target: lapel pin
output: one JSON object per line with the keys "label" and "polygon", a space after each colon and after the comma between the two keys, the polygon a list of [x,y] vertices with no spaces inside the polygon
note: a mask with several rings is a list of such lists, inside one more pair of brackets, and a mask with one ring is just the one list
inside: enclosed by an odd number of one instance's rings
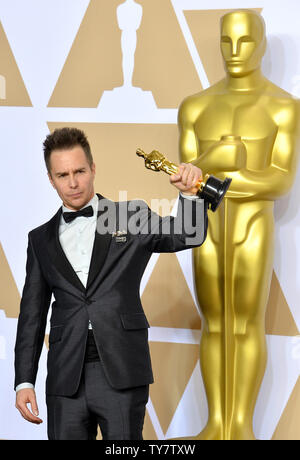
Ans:
{"label": "lapel pin", "polygon": [[112,237],[115,237],[117,243],[120,242],[126,242],[127,240],[127,236],[126,238],[127,232],[126,230],[119,230],[117,231],[112,233]]}

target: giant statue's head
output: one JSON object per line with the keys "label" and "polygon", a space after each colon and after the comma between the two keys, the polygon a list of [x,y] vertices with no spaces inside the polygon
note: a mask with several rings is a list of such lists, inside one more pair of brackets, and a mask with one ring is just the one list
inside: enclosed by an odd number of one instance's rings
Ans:
{"label": "giant statue's head", "polygon": [[230,76],[235,77],[241,77],[249,74],[260,67],[262,59],[266,50],[266,33],[265,22],[261,15],[252,10],[236,10],[224,15],[221,20],[221,51],[223,56],[226,69]]}

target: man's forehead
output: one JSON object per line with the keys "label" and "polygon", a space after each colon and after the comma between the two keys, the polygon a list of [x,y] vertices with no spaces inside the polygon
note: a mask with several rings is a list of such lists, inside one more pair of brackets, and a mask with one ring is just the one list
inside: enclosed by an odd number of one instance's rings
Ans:
{"label": "man's forehead", "polygon": [[88,162],[84,154],[72,155],[64,154],[68,151],[53,151],[51,158],[51,166],[53,171],[61,173],[64,172],[74,172],[78,170],[86,168],[88,166]]}
{"label": "man's forehead", "polygon": [[65,163],[73,163],[82,162],[86,161],[86,156],[84,152],[81,148],[75,148],[71,149],[63,149],[59,150],[59,149],[51,151],[51,160],[56,162]]}

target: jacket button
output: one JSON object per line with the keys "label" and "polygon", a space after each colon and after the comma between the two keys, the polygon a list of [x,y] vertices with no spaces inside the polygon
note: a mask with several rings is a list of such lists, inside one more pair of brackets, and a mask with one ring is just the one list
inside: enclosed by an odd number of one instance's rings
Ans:
{"label": "jacket button", "polygon": [[85,302],[87,305],[91,305],[93,302],[93,300],[88,298],[85,300]]}

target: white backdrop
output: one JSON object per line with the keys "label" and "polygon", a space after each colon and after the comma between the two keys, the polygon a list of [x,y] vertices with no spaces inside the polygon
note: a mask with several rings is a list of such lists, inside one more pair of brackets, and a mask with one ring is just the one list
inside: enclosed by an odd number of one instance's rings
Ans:
{"label": "white backdrop", "polygon": [[[177,123],[177,109],[157,109],[151,98],[141,113],[133,101],[125,110],[113,110],[111,105],[100,104],[99,108],[48,108],[48,103],[90,2],[86,0],[0,0],[0,20],[4,30],[31,101],[33,107],[18,107],[0,106],[0,149],[1,155],[0,184],[1,214],[0,241],[14,279],[20,294],[24,283],[28,231],[46,221],[54,214],[60,203],[47,178],[42,155],[42,143],[49,131],[47,122],[148,123]],[[299,28],[300,6],[298,0],[257,0],[253,1],[215,0],[172,0],[172,4],[203,88],[210,85],[182,10],[228,9],[261,7],[267,26],[268,48],[263,65],[265,75],[275,83],[296,96],[300,96],[300,35]],[[271,439],[294,388],[300,373],[300,338],[270,335],[267,337],[269,354],[267,370],[256,408],[254,424],[256,436],[260,439]],[[43,350],[36,389],[41,416],[45,423],[38,428],[22,420],[14,407],[13,374],[13,352],[16,329],[16,319],[6,317],[0,303],[0,439],[46,439],[46,409],[44,399],[44,384],[46,368],[46,346]],[[300,212],[298,204],[300,193],[300,170],[298,170],[295,184],[289,196],[277,202],[275,207],[276,237],[275,271],[298,329],[300,328]],[[154,407],[150,400],[148,410],[156,435],[161,439],[198,433],[205,424],[207,417],[207,409],[202,380],[199,369],[195,369],[167,432],[163,432]],[[150,331],[150,340],[189,343],[194,344],[199,343],[200,333],[152,327]],[[178,259],[192,289],[190,251],[179,255]],[[143,288],[151,270],[151,264],[144,278]],[[0,97],[6,91],[2,84],[0,88]]]}

